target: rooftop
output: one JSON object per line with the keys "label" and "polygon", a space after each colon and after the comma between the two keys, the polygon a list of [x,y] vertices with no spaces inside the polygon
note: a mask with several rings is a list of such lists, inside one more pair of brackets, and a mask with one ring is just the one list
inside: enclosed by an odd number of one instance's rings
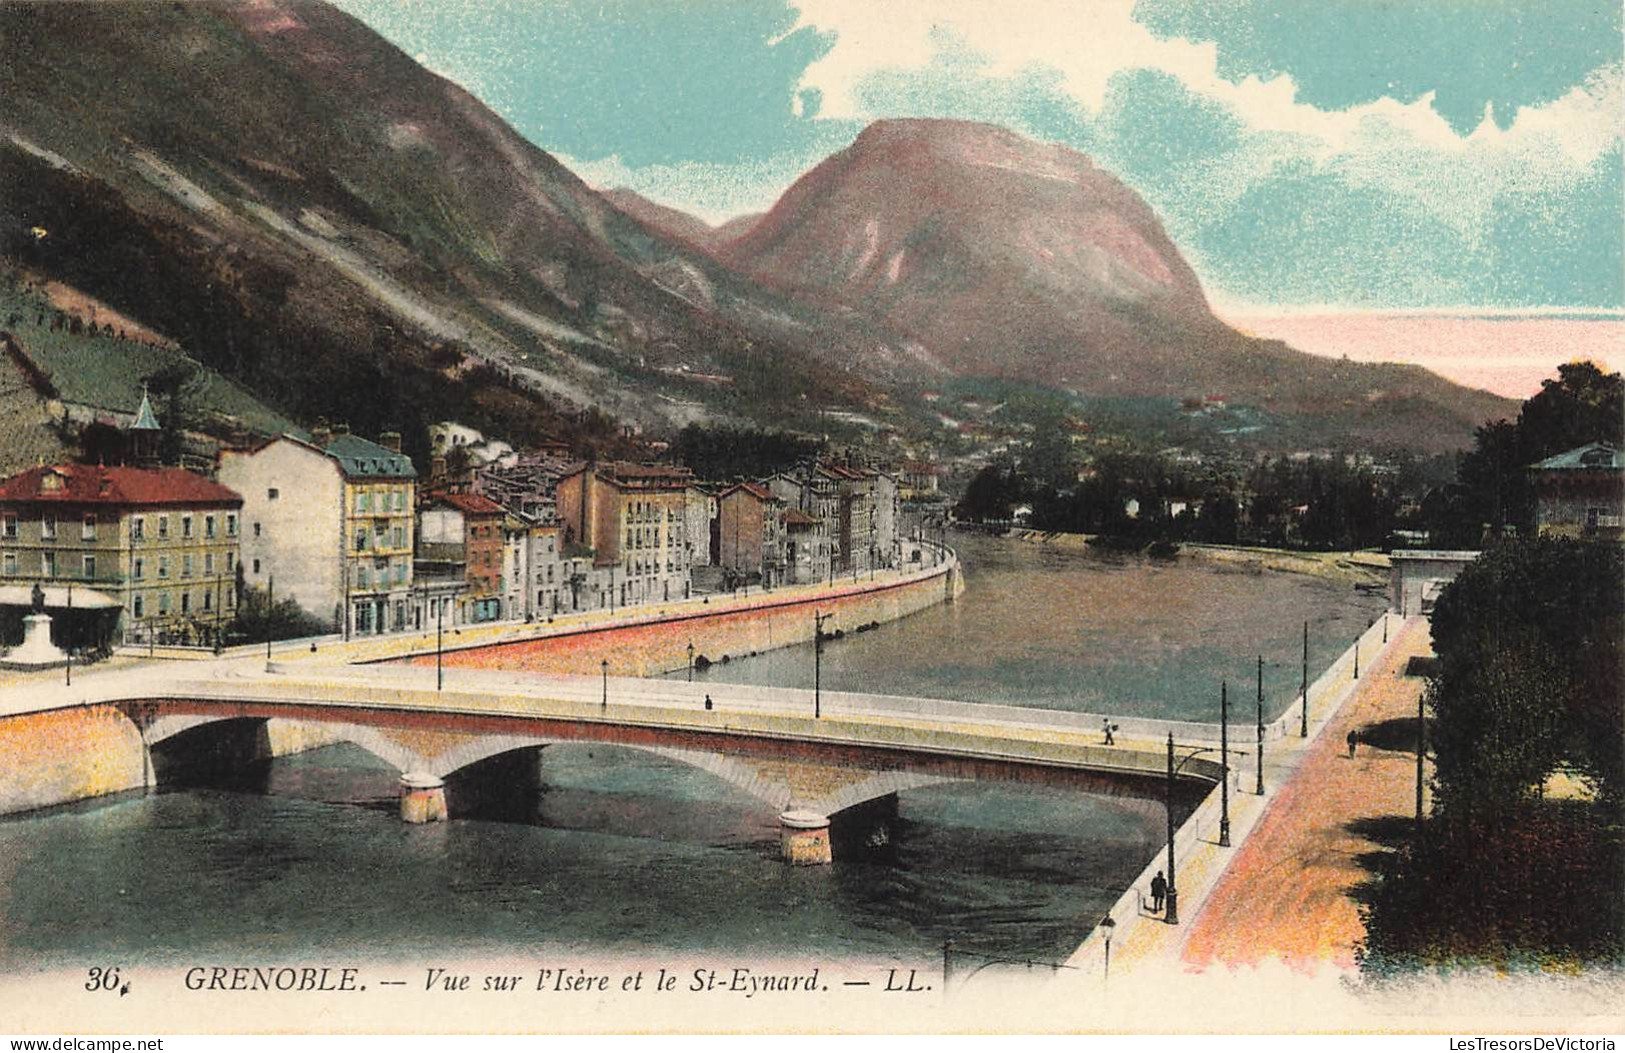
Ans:
{"label": "rooftop", "polygon": [[1530,469],[1541,471],[1607,470],[1618,471],[1625,468],[1625,464],[1620,451],[1608,443],[1594,442],[1558,454],[1532,465]]}
{"label": "rooftop", "polygon": [[91,504],[115,506],[185,506],[190,505],[241,506],[242,498],[236,492],[194,473],[177,468],[149,469],[65,464],[39,467],[20,473],[0,482],[0,501],[74,505]]}

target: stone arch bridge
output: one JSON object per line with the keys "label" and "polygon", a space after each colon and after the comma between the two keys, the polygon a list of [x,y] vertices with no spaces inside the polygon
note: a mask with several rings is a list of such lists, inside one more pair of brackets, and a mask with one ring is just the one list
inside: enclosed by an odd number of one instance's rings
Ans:
{"label": "stone arch bridge", "polygon": [[[709,772],[779,812],[784,857],[799,864],[830,861],[830,817],[913,788],[961,780],[1031,783],[1158,799],[1167,793],[1163,743],[1155,739],[1106,746],[1071,713],[865,696],[740,687],[710,707],[700,685],[641,680],[462,671],[439,690],[433,670],[379,666],[279,672],[238,661],[199,665],[193,675],[98,677],[78,688],[76,703],[0,720],[0,760],[30,738],[27,722],[34,721],[35,768],[93,769],[77,796],[154,784],[178,749],[206,752],[230,766],[337,741],[354,743],[401,771],[401,816],[410,823],[442,820],[449,815],[446,780],[494,758],[560,743],[605,743],[650,753]],[[1218,764],[1194,756],[1181,768],[1178,807],[1190,807],[1218,781]],[[74,758],[51,756],[51,739],[75,750]]]}

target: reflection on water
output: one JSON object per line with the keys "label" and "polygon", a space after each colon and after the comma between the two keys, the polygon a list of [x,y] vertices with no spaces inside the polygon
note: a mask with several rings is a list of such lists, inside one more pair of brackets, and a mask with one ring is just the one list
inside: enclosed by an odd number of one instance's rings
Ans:
{"label": "reflection on water", "polygon": [[[1300,686],[1303,623],[1309,621],[1311,678],[1333,660],[1387,605],[1384,597],[1308,576],[1081,551],[975,536],[959,536],[953,542],[965,561],[966,591],[958,600],[860,634],[851,632],[825,645],[821,676],[825,689],[991,702],[1123,715],[1216,720],[1220,679],[1229,678],[1233,699],[1253,699],[1257,654],[1265,657],[1265,717],[1272,720],[1290,704]],[[714,665],[695,676],[720,684],[751,684],[811,688],[814,673],[811,643]],[[713,692],[720,703],[727,688]]]}
{"label": "reflection on water", "polygon": [[[533,753],[513,755],[451,787],[452,807],[474,817],[429,827],[404,827],[396,817],[396,772],[353,745],[321,749],[188,789],[92,802],[0,822],[0,967],[8,971],[107,960],[172,963],[306,960],[326,955],[404,960],[596,950],[610,953],[717,952],[824,958],[854,955],[929,967],[949,938],[964,949],[1054,961],[1067,955],[1159,847],[1164,821],[1160,803],[1022,786],[957,782],[903,792],[895,805],[838,817],[835,865],[795,869],[780,862],[775,813],[711,775],[667,759],[612,747],[572,744]],[[1248,684],[1259,647],[1270,661],[1270,711],[1280,710],[1296,685],[1300,623],[1311,620],[1315,668],[1325,664],[1381,606],[1380,601],[1312,579],[1100,558],[984,539],[964,539],[968,590],[959,602],[829,645],[824,683],[839,688],[1135,713],[1205,716],[1220,675]],[[810,682],[811,650],[798,648],[713,669],[719,696],[730,682]]]}
{"label": "reflection on water", "polygon": [[544,786],[525,800],[525,822],[464,821],[408,828],[395,819],[395,772],[355,746],[341,745],[278,760],[258,774],[264,794],[197,788],[84,804],[0,823],[0,851],[15,867],[1,902],[0,968],[8,970],[113,958],[164,963],[228,960],[251,948],[258,961],[340,954],[417,961],[432,950],[441,956],[526,955],[549,949],[617,953],[730,951],[773,956],[864,956],[918,965],[935,961],[943,941],[1050,961],[1066,956],[1157,846],[1162,820],[1161,804],[1025,787],[953,783],[907,792],[879,830],[848,830],[841,859],[829,868],[792,868],[779,861],[776,814],[710,775],[669,760],[612,747],[564,745],[543,750]]}

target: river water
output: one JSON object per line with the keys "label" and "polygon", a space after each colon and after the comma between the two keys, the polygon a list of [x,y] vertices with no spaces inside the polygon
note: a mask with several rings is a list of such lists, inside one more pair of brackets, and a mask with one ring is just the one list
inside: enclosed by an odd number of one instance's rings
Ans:
{"label": "river water", "polygon": [[[929,965],[950,938],[963,950],[1049,961],[1064,959],[1159,847],[1165,822],[1160,802],[1029,787],[954,783],[903,792],[882,837],[841,844],[832,867],[790,868],[779,860],[775,814],[709,774],[629,749],[579,744],[546,748],[542,789],[489,815],[428,827],[404,827],[395,816],[395,771],[348,744],[279,759],[226,785],[165,788],[0,820],[0,972],[101,963],[195,964],[270,961],[513,957],[551,951],[880,960]],[[957,603],[828,644],[823,665],[828,687],[1210,720],[1220,676],[1252,685],[1254,653],[1266,654],[1270,713],[1283,708],[1296,686],[1302,621],[1311,620],[1312,672],[1327,663],[1382,606],[1380,600],[1309,578],[1063,553],[1001,540],[964,539],[968,589]],[[794,685],[810,676],[811,648],[794,648],[713,668],[718,693],[737,681]]]}

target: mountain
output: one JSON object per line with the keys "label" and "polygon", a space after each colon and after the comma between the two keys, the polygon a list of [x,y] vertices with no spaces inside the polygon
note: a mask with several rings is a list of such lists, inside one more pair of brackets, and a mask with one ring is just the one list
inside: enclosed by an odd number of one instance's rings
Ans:
{"label": "mountain", "polygon": [[621,440],[623,423],[667,429],[696,418],[753,419],[793,427],[829,406],[883,415],[891,399],[872,379],[884,339],[741,279],[696,248],[625,215],[462,89],[422,68],[359,21],[318,1],[258,0],[252,3],[8,3],[0,6],[0,99],[0,252],[15,289],[58,282],[147,327],[298,421],[343,420],[365,435],[400,426],[411,453],[426,451],[426,424],[450,416],[523,442],[548,432],[610,447]]}
{"label": "mountain", "polygon": [[613,188],[601,192],[604,198],[623,212],[636,219],[649,229],[697,247],[709,255],[718,255],[728,244],[747,233],[762,218],[760,214],[748,214],[731,218],[722,224],[714,226],[691,214],[657,203],[627,188]]}
{"label": "mountain", "polygon": [[919,355],[956,375],[1042,383],[1099,396],[1214,397],[1314,422],[1353,441],[1403,443],[1433,450],[1465,445],[1483,420],[1509,415],[1510,401],[1454,385],[1416,367],[1359,364],[1311,356],[1237,333],[1213,316],[1196,275],[1142,198],[1087,157],[1063,146],[1037,143],[996,126],[962,121],[911,119],[871,123],[849,147],[805,173],[745,235],[720,249],[720,258],[756,281],[821,307],[841,306],[918,343]]}

